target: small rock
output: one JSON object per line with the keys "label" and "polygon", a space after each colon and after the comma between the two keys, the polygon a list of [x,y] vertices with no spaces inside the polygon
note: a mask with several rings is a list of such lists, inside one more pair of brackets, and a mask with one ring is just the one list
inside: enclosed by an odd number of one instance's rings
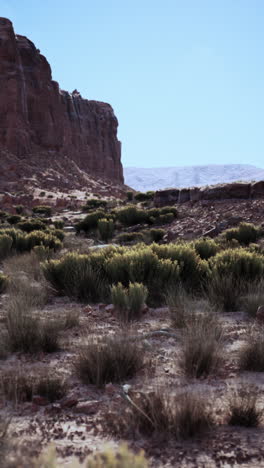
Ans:
{"label": "small rock", "polygon": [[99,405],[100,404],[99,401],[89,401],[87,402],[79,402],[76,407],[75,410],[76,413],[83,413],[87,415],[91,415],[96,413],[98,411]]}
{"label": "small rock", "polygon": [[106,306],[105,309],[106,312],[113,313],[115,309],[115,306],[112,304],[110,304]]}
{"label": "small rock", "polygon": [[105,389],[106,393],[112,395],[116,393],[119,389],[119,388],[111,383],[109,383],[105,385]]}

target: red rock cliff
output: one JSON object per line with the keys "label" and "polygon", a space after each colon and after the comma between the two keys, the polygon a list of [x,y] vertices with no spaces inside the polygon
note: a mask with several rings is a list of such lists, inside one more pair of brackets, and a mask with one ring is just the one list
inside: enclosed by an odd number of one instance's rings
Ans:
{"label": "red rock cliff", "polygon": [[[31,159],[35,158],[44,158],[46,153],[55,158],[59,157],[60,161],[64,157],[74,161],[80,169],[97,176],[111,179],[116,182],[123,183],[123,171],[121,161],[121,145],[117,138],[117,132],[118,122],[110,105],[105,103],[83,99],[77,91],[70,93],[60,90],[58,83],[52,80],[51,69],[45,57],[38,50],[30,40],[23,36],[15,35],[12,24],[8,19],[0,18],[0,150],[7,150],[20,159],[25,159],[29,154]],[[4,167],[4,152],[0,153],[0,163]]]}

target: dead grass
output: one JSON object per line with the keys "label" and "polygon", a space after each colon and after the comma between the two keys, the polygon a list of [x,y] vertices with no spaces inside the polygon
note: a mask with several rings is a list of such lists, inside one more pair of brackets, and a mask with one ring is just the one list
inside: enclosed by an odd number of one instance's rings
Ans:
{"label": "dead grass", "polygon": [[10,400],[16,403],[28,401],[32,400],[33,395],[36,395],[47,398],[48,402],[53,402],[62,398],[66,394],[67,388],[66,383],[64,378],[58,375],[51,375],[50,369],[46,369],[46,373],[42,372],[38,374],[34,374],[28,369],[21,367],[16,367],[2,373],[0,379],[0,387],[2,395],[8,400]]}
{"label": "dead grass", "polygon": [[40,266],[40,261],[38,257],[34,252],[29,252],[31,253],[19,254],[12,256],[5,260],[4,265],[4,271],[13,278],[19,277],[23,273],[35,281],[40,281],[44,278]]}
{"label": "dead grass", "polygon": [[125,335],[121,336],[111,336],[100,338],[90,337],[87,343],[80,351],[74,366],[76,373],[84,384],[94,384],[99,387],[109,383],[122,382],[134,376],[144,365],[144,352],[142,347],[135,342],[129,341],[128,336]]}
{"label": "dead grass", "polygon": [[206,313],[203,315],[198,315],[192,323],[188,325],[183,335],[183,346],[179,364],[187,376],[196,378],[205,377],[217,370],[222,360],[223,344],[223,337],[222,328],[215,314],[211,313]]}
{"label": "dead grass", "polygon": [[251,318],[255,318],[257,313],[258,307],[264,305],[264,283],[262,280],[251,285],[249,289],[247,294],[242,298],[241,304],[242,308]]}
{"label": "dead grass", "polygon": [[248,334],[247,339],[243,346],[241,347],[239,357],[239,366],[241,370],[247,371],[264,372],[264,327],[260,327],[260,329],[248,328]]}
{"label": "dead grass", "polygon": [[112,413],[107,420],[107,425],[110,430],[122,436],[128,436],[132,433],[147,436],[156,436],[164,438],[171,437],[178,440],[191,438],[201,434],[210,429],[213,423],[210,408],[206,405],[205,400],[201,395],[193,392],[187,392],[169,395],[167,389],[160,388],[150,393],[144,393],[132,394],[130,398],[120,406],[118,413]]}
{"label": "dead grass", "polygon": [[237,311],[239,308],[241,296],[245,286],[242,282],[234,278],[233,274],[227,275],[221,275],[217,273],[214,273],[207,286],[207,294],[209,301],[213,307],[220,310],[227,311]]}
{"label": "dead grass", "polygon": [[78,310],[70,310],[70,311],[66,313],[66,315],[64,319],[64,325],[63,325],[65,330],[68,330],[73,328],[79,326],[80,322],[80,314]]}
{"label": "dead grass", "polygon": [[193,308],[194,307],[193,300],[187,293],[185,289],[181,286],[177,287],[169,288],[166,295],[166,303],[169,308],[171,320],[171,323],[174,328],[184,328],[194,319],[195,315]]}
{"label": "dead grass", "polygon": [[263,418],[263,414],[264,410],[257,406],[257,402],[258,404],[259,391],[257,387],[253,385],[247,384],[242,384],[241,386],[236,388],[232,393],[229,399],[229,411],[228,424],[234,426],[254,427],[258,427],[261,422]]}
{"label": "dead grass", "polygon": [[45,291],[42,296],[40,289],[39,295],[33,287],[25,282],[18,281],[12,283],[9,291],[10,299],[7,305],[6,319],[7,339],[7,346],[12,351],[20,351],[32,353],[39,351],[52,352],[59,349],[59,332],[62,327],[61,323],[56,319],[40,318],[36,309],[45,302]]}

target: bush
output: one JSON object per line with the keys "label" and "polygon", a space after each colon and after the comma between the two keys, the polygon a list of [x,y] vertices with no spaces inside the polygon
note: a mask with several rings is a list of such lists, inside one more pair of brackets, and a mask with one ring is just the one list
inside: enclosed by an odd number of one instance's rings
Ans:
{"label": "bush", "polygon": [[147,289],[143,284],[137,283],[129,283],[129,287],[126,289],[120,282],[116,285],[112,286],[111,291],[111,298],[112,302],[118,310],[119,316],[121,320],[129,321],[137,319],[141,314],[148,294]]}
{"label": "bush", "polygon": [[157,218],[155,220],[155,224],[163,225],[166,224],[170,224],[174,219],[174,214],[172,213],[165,213],[167,214],[162,214]]}
{"label": "bush", "polygon": [[136,193],[134,197],[137,202],[141,202],[153,200],[155,192],[151,191],[147,191],[149,192],[140,192]]}
{"label": "bush", "polygon": [[187,376],[196,378],[205,377],[217,369],[222,358],[222,331],[221,326],[213,314],[204,314],[204,316],[199,316],[188,326],[183,336],[183,348],[180,363],[181,366]]}
{"label": "bush", "polygon": [[91,260],[92,256],[84,255],[76,253],[69,253],[66,256],[59,260],[53,260],[45,262],[43,266],[44,277],[49,281],[55,290],[60,293],[65,294],[71,297],[76,297],[81,300],[94,302],[103,300],[108,293],[108,286],[107,281],[103,281],[101,274],[99,263]]}
{"label": "bush", "polygon": [[219,251],[219,247],[217,244],[213,239],[204,238],[198,240],[194,242],[194,247],[196,251],[201,258],[202,259],[207,260],[211,257],[217,255],[215,254]]}
{"label": "bush", "polygon": [[22,214],[24,210],[24,206],[22,205],[18,205],[16,206],[15,207],[16,212],[19,216],[20,215]]}
{"label": "bush", "polygon": [[125,233],[119,234],[116,238],[116,242],[123,244],[127,244],[134,242],[143,242],[144,240],[144,236],[142,232],[128,232],[130,233]]}
{"label": "bush", "polygon": [[263,409],[260,409],[257,405],[258,398],[259,394],[257,387],[250,385],[246,386],[245,384],[235,390],[229,399],[229,411],[228,424],[233,426],[254,427],[258,427],[262,420],[263,416]]}
{"label": "bush", "polygon": [[7,257],[10,254],[13,241],[12,237],[6,234],[0,234],[0,261]]}
{"label": "bush", "polygon": [[131,191],[129,191],[126,193],[127,197],[127,201],[132,201],[133,199],[133,192]]}
{"label": "bush", "polygon": [[33,231],[40,230],[42,231],[47,229],[45,223],[40,220],[35,219],[37,220],[32,219],[32,220],[18,222],[17,228],[25,232],[29,233]]}
{"label": "bush", "polygon": [[181,282],[183,286],[188,288],[192,291],[200,288],[208,277],[210,273],[208,263],[200,259],[194,248],[190,244],[184,243],[180,244],[171,244],[161,245],[153,244],[151,247],[153,252],[161,259],[169,259],[172,261],[177,261],[179,266],[179,277]]}
{"label": "bush", "polygon": [[130,436],[130,431],[145,436],[155,436],[172,437],[178,440],[191,438],[201,434],[211,428],[212,424],[212,419],[209,409],[206,405],[204,398],[192,392],[178,393],[169,396],[165,389],[159,389],[149,393],[141,393],[127,398],[127,402],[122,405],[117,414],[111,413],[106,423],[111,430],[114,425],[113,432],[126,436]]}
{"label": "bush", "polygon": [[139,209],[135,206],[131,205],[118,210],[116,213],[117,218],[120,223],[127,227],[139,224],[145,223],[147,219],[147,215],[145,211],[141,209]]}
{"label": "bush", "polygon": [[120,337],[114,336],[106,336],[100,339],[90,338],[88,342],[79,353],[79,355],[75,363],[75,371],[83,383],[88,384],[93,384],[100,387],[108,383],[119,383],[133,377],[139,370],[143,368],[144,362],[144,353],[142,348],[134,342],[130,341],[127,336]]}
{"label": "bush", "polygon": [[15,215],[11,215],[6,218],[6,219],[9,224],[14,225],[20,222],[21,220],[21,216],[17,214]]}
{"label": "bush", "polygon": [[239,359],[239,366],[241,370],[259,372],[264,372],[264,338],[263,329],[257,330],[249,330],[247,339],[245,343],[240,350]]}
{"label": "bush", "polygon": [[98,221],[98,228],[100,235],[101,239],[106,242],[113,237],[114,229],[114,223],[112,219],[106,220],[108,219],[103,218]]}
{"label": "bush", "polygon": [[86,216],[82,221],[78,222],[75,226],[75,228],[77,232],[78,233],[82,231],[86,233],[88,233],[93,230],[95,230],[98,226],[98,221],[101,219],[106,217],[105,213],[101,210],[99,210],[91,213]]}
{"label": "bush", "polygon": [[1,294],[5,292],[8,285],[8,277],[5,275],[1,273],[0,274],[0,294]]}
{"label": "bush", "polygon": [[128,449],[126,445],[122,444],[117,450],[110,449],[110,448],[89,457],[86,462],[86,468],[148,468],[148,464],[143,451],[136,455]]}
{"label": "bush", "polygon": [[249,252],[244,249],[238,248],[236,249],[228,249],[218,253],[213,257],[209,261],[213,274],[217,273],[220,277],[224,278],[226,276],[232,275],[236,279],[241,281],[245,281],[252,282],[259,278],[263,275],[264,267],[264,256],[255,253]]}
{"label": "bush", "polygon": [[152,242],[158,242],[162,240],[165,234],[165,230],[161,229],[157,229],[153,228],[149,230],[149,232],[151,239]]}
{"label": "bush", "polygon": [[257,227],[250,223],[243,222],[242,224],[241,222],[238,228],[232,228],[225,231],[224,234],[227,241],[231,241],[231,240],[235,239],[240,243],[246,245],[250,244],[251,243],[255,243],[259,236],[260,236],[261,232],[259,227]]}
{"label": "bush", "polygon": [[49,234],[56,237],[57,238],[62,242],[64,240],[65,236],[64,232],[62,231],[64,230],[59,229],[55,228],[57,229],[51,229],[49,230]]}
{"label": "bush", "polygon": [[64,221],[60,220],[56,220],[53,222],[55,229],[63,230],[61,229],[63,229],[65,224]]}
{"label": "bush", "polygon": [[33,209],[33,213],[43,215],[43,216],[50,217],[52,213],[52,210],[50,206],[38,205],[40,206],[35,206]]}
{"label": "bush", "polygon": [[96,199],[89,199],[86,201],[86,205],[82,206],[82,211],[88,211],[93,209],[94,210],[100,208],[105,209],[107,205],[107,201],[106,200]]}

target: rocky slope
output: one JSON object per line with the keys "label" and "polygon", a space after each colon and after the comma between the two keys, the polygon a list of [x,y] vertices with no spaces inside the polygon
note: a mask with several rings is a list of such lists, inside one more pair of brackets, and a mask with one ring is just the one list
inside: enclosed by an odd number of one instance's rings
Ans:
{"label": "rocky slope", "polygon": [[10,181],[14,183],[19,182],[21,177],[41,179],[41,184],[45,189],[45,170],[49,171],[48,178],[52,177],[50,173],[51,168],[58,172],[55,183],[63,187],[70,184],[72,188],[86,183],[87,174],[104,178],[119,184],[123,184],[123,170],[121,162],[121,145],[117,138],[118,122],[110,105],[105,103],[85,100],[76,90],[72,93],[61,90],[57,82],[52,80],[51,69],[46,59],[29,39],[14,33],[12,24],[8,19],[0,18],[0,75],[1,79],[0,94],[0,160],[2,170],[0,176],[0,190],[8,189]]}
{"label": "rocky slope", "polygon": [[138,168],[130,167],[124,168],[125,181],[128,186],[140,191],[157,190],[172,187],[182,188],[187,187],[208,185],[220,183],[227,183],[242,180],[248,181],[255,180],[264,180],[264,170],[251,165],[239,164],[229,164],[225,165],[190,166],[176,167],[146,168]]}

